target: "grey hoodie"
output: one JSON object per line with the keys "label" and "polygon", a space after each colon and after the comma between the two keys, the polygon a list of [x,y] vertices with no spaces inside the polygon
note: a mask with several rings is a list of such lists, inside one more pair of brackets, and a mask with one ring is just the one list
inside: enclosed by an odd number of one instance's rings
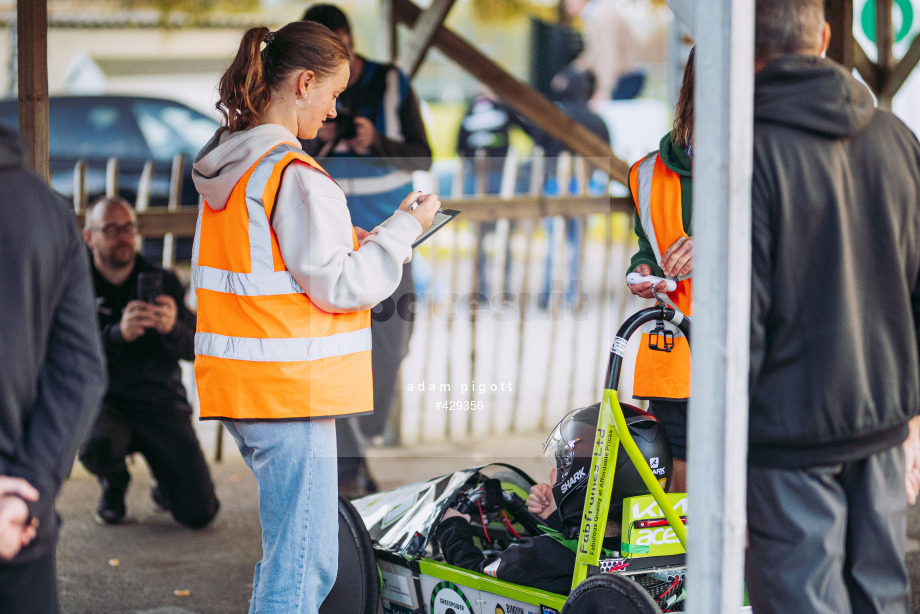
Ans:
{"label": "grey hoodie", "polygon": [[[285,170],[271,220],[286,267],[316,305],[327,312],[347,312],[369,309],[392,294],[399,284],[404,263],[411,258],[411,243],[422,231],[420,224],[409,214],[398,210],[386,228],[377,227],[361,244],[359,250],[353,250],[351,219],[342,189],[326,175],[304,164],[293,163]],[[218,132],[197,156],[193,168],[193,180],[198,191],[211,209],[220,210],[226,207],[230,194],[241,178],[264,154],[282,142],[300,147],[296,137],[281,125],[268,124],[235,133]],[[193,256],[193,267],[197,267],[197,256]],[[396,202],[391,207],[395,211],[400,203]]]}
{"label": "grey hoodie", "polygon": [[920,144],[910,130],[891,113],[874,108],[870,92],[839,65],[816,57],[788,56],[769,63],[755,78],[754,166],[752,188],[752,263],[750,463],[761,466],[793,468],[858,460],[903,442],[908,420],[920,411],[920,370],[917,341],[920,289]]}
{"label": "grey hoodie", "polygon": [[11,563],[31,561],[54,551],[59,521],[53,505],[61,485],[69,474],[78,449],[88,433],[99,410],[105,386],[105,368],[96,318],[89,259],[72,211],[44,182],[24,167],[22,152],[16,134],[0,125],[0,218],[0,385],[0,475],[23,477],[40,492],[40,500],[28,505],[33,516],[39,520],[38,535]]}

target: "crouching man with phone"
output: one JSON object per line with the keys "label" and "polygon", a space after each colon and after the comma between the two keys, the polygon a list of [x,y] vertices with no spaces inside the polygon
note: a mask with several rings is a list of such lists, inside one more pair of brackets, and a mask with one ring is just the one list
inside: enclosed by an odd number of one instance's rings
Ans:
{"label": "crouching man with phone", "polygon": [[100,414],[79,456],[85,468],[97,476],[102,492],[95,514],[101,524],[118,524],[126,518],[125,494],[131,477],[124,458],[135,451],[143,455],[153,474],[152,500],[158,507],[169,510],[178,523],[201,529],[213,519],[219,507],[209,470],[190,420],[191,411],[181,379],[179,359],[194,359],[195,315],[184,306],[184,288],[176,276],[136,252],[136,216],[128,203],[121,198],[98,199],[87,212],[83,236],[91,251],[98,318],[108,366],[109,382]]}

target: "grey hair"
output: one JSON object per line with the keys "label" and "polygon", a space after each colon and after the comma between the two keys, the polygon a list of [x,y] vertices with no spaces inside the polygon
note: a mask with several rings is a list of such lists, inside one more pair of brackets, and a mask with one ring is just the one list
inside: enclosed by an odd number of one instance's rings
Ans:
{"label": "grey hair", "polygon": [[755,17],[755,60],[760,61],[767,61],[783,55],[798,54],[812,50],[818,45],[825,21],[824,0],[756,0]]}

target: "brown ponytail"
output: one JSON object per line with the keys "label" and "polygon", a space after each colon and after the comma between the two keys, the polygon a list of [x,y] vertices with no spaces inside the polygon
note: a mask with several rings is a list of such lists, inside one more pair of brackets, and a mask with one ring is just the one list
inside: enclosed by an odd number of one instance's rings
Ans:
{"label": "brown ponytail", "polygon": [[292,22],[274,33],[265,27],[253,27],[244,34],[237,54],[221,78],[218,86],[219,98],[216,108],[224,118],[225,128],[232,132],[248,129],[258,124],[271,100],[271,92],[279,87],[292,73],[311,69],[319,80],[330,77],[339,66],[350,59],[349,52],[339,38],[324,26],[314,22]]}
{"label": "brown ponytail", "polygon": [[695,46],[690,51],[684,72],[676,107],[671,138],[672,143],[679,147],[684,148],[692,144],[694,116],[693,109],[694,85],[694,64]]}

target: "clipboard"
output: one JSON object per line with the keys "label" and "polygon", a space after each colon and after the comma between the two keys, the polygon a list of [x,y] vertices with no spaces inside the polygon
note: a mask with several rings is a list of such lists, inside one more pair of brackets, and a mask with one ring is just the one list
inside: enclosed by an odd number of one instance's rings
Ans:
{"label": "clipboard", "polygon": [[[461,213],[459,210],[445,209],[440,209],[435,215],[431,225],[416,238],[412,244],[412,248],[415,248],[448,223]],[[385,227],[393,217],[391,217],[378,224],[378,226]]]}
{"label": "clipboard", "polygon": [[415,248],[461,213],[459,210],[445,209],[440,209],[435,215],[431,224],[427,229],[420,234],[412,244],[412,248]]}

